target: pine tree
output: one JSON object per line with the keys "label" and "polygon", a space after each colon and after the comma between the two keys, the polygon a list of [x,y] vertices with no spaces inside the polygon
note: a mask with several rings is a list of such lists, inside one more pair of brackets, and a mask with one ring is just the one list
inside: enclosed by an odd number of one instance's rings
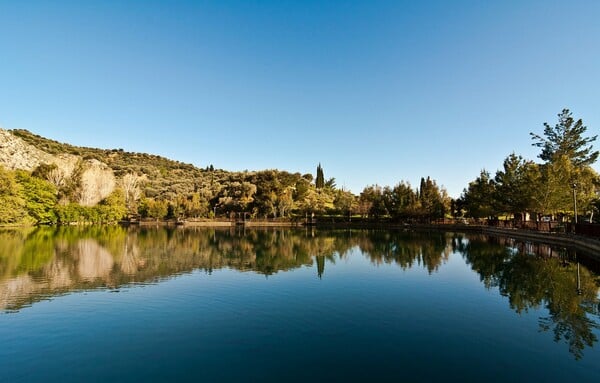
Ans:
{"label": "pine tree", "polygon": [[542,187],[535,188],[538,192],[535,199],[539,210],[545,212],[552,212],[569,211],[573,206],[572,200],[573,188],[576,188],[580,206],[585,209],[594,197],[598,182],[598,175],[590,166],[599,158],[599,151],[593,151],[592,143],[596,140],[598,136],[584,137],[587,129],[581,119],[574,121],[572,114],[568,109],[564,109],[558,116],[558,123],[553,127],[544,122],[545,129],[542,137],[536,134],[530,133],[535,142],[531,145],[543,148],[538,157],[546,162],[540,166]]}
{"label": "pine tree", "polygon": [[575,121],[569,109],[564,109],[558,116],[558,123],[552,128],[548,123],[544,123],[545,127],[543,137],[534,133],[530,133],[534,141],[533,146],[543,148],[538,157],[547,162],[551,162],[561,156],[565,156],[572,161],[576,167],[590,165],[596,161],[599,155],[599,151],[592,151],[593,147],[591,143],[595,141],[598,136],[588,137],[582,137],[588,128],[583,123],[581,119]]}
{"label": "pine tree", "polygon": [[497,171],[494,179],[495,185],[495,195],[494,199],[496,206],[500,212],[511,213],[516,215],[520,214],[523,220],[525,217],[523,214],[534,209],[535,194],[541,190],[542,186],[540,182],[540,167],[536,164],[512,153],[504,160],[503,169]]}
{"label": "pine tree", "polygon": [[495,182],[491,178],[489,172],[482,170],[476,180],[469,183],[468,188],[463,191],[462,200],[461,202],[467,211],[467,215],[474,218],[489,218],[496,215],[494,196],[496,195],[495,186]]}

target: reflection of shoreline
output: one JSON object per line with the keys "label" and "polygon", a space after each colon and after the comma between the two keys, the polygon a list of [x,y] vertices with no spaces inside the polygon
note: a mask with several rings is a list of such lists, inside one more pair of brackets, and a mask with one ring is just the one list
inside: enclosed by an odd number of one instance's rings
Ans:
{"label": "reflection of shoreline", "polygon": [[[0,230],[0,308],[5,309],[16,309],[30,303],[35,295],[51,295],[56,292],[104,287],[113,288],[132,283],[146,283],[199,269],[209,272],[226,267],[242,271],[248,270],[267,275],[307,265],[317,265],[318,277],[324,276],[325,261],[335,262],[337,258],[343,258],[350,249],[357,248],[374,264],[394,264],[404,269],[423,267],[430,273],[436,271],[449,257],[452,252],[460,251],[463,235],[438,231],[426,232],[376,230],[341,230],[327,231],[309,227],[295,229],[226,227],[208,229],[199,227],[183,228],[106,226],[108,227],[39,228],[26,231]],[[514,253],[535,254],[541,259],[572,259],[576,254],[571,250],[559,249],[545,244],[519,241],[512,238],[470,233],[465,243],[480,243],[487,249],[492,248],[504,257]],[[584,266],[589,266],[598,274],[598,263],[578,257]]]}
{"label": "reflection of shoreline", "polygon": [[5,311],[15,311],[39,301],[71,292],[103,288],[117,288],[134,284],[153,283],[196,270],[211,271],[226,268],[268,275],[305,266],[315,267],[315,277],[327,278],[327,265],[343,259],[356,249],[374,265],[389,264],[405,269],[422,268],[431,274],[442,268],[452,254],[460,255],[471,269],[477,273],[485,288],[497,288],[500,294],[508,297],[510,308],[518,312],[541,308],[547,309],[550,316],[540,319],[541,331],[554,331],[556,339],[569,343],[569,350],[577,357],[581,356],[584,348],[597,342],[592,330],[599,326],[587,314],[598,314],[598,262],[581,256],[573,250],[511,238],[478,233],[462,234],[437,231],[343,230],[326,231],[310,227],[294,229],[269,228],[251,229],[243,227],[206,228],[122,227],[65,228],[39,228],[31,230],[0,230],[0,308]]}
{"label": "reflection of shoreline", "polygon": [[552,249],[546,245],[536,245],[529,242],[518,242],[508,238],[492,237],[481,234],[470,237],[466,240],[459,238],[454,243],[456,250],[461,253],[469,266],[478,273],[483,284],[488,288],[497,288],[501,295],[508,297],[510,308],[519,313],[526,312],[530,309],[546,309],[548,315],[539,319],[540,332],[552,331],[555,342],[564,342],[576,359],[582,358],[585,347],[593,347],[597,340],[594,331],[600,329],[600,325],[594,318],[600,314],[599,297],[599,278],[588,269],[580,266],[579,257],[574,251]]}
{"label": "reflection of shoreline", "polygon": [[267,275],[304,266],[317,265],[317,276],[322,277],[326,262],[335,262],[336,257],[342,257],[352,248],[357,247],[368,256],[373,264],[394,263],[403,268],[421,265],[431,272],[437,269],[448,257],[451,251],[448,240],[441,235],[428,236],[377,231],[367,232],[323,232],[310,228],[293,229],[228,227],[207,229],[198,227],[188,228],[138,227],[126,228],[113,226],[109,227],[65,227],[57,228],[43,227],[28,231],[0,231],[0,309],[15,310],[51,295],[78,290],[108,287],[113,288],[132,283],[148,283],[198,269],[208,272],[227,267],[235,270],[250,271]]}
{"label": "reflection of shoreline", "polygon": [[[14,310],[23,305],[32,303],[48,296],[61,294],[74,289],[94,288],[99,282],[106,286],[110,285],[109,275],[113,266],[113,256],[93,239],[86,238],[77,241],[74,245],[70,246],[68,251],[72,258],[71,260],[59,256],[59,252],[65,252],[63,243],[56,243],[54,254],[50,257],[50,261],[37,270],[30,270],[26,273],[20,274],[15,277],[0,281],[0,308],[7,310]],[[33,298],[40,295],[40,299]]]}
{"label": "reflection of shoreline", "polygon": [[534,255],[545,258],[556,258],[576,260],[592,272],[600,276],[600,259],[598,259],[597,254],[584,251],[578,251],[572,247],[566,247],[535,241],[528,241],[512,236],[502,236],[495,233],[469,233],[469,239],[477,239],[491,243],[496,243],[511,249],[516,252],[525,254]]}
{"label": "reflection of shoreline", "polygon": [[[290,229],[227,227],[207,229],[198,227],[186,228],[141,227],[125,228],[114,226],[81,228],[39,228],[32,231],[0,231],[0,307],[10,307],[8,296],[25,296],[24,286],[34,286],[30,291],[45,291],[55,289],[90,287],[113,287],[125,283],[151,281],[158,278],[199,269],[209,271],[225,267],[268,274],[305,265],[312,265],[314,256],[324,256],[334,260],[333,255],[341,257],[351,248],[358,247],[374,264],[393,263],[405,269],[420,264],[432,273],[448,258],[453,248],[451,236],[456,234],[374,230],[368,231],[324,231],[313,228]],[[511,238],[472,233],[468,238],[498,245],[519,252],[549,258],[576,254],[571,250],[559,249],[542,243],[522,242]],[[579,257],[582,264],[598,273],[598,263]],[[6,254],[21,254],[12,257]]]}
{"label": "reflection of shoreline", "polygon": [[[314,225],[304,226],[303,221],[283,220],[245,220],[243,225],[236,225],[236,219],[201,219],[196,221],[192,220],[181,222],[174,220],[145,220],[133,223],[123,222],[122,227],[138,228],[197,229],[228,230],[234,230],[240,227],[256,230],[267,229],[298,229],[317,228],[321,230],[402,230],[425,231],[435,230],[442,232],[458,232],[479,233],[497,236],[504,236],[526,240],[530,240],[562,247],[572,247],[585,252],[600,263],[600,239],[578,235],[561,233],[542,232],[513,228],[509,229],[482,225],[450,224],[418,224],[396,223],[381,221],[368,222],[362,221],[353,222],[317,221]],[[36,229],[31,226],[20,226],[0,225],[0,230]],[[86,224],[70,226],[70,227],[85,228],[91,226]]]}
{"label": "reflection of shoreline", "polygon": [[418,230],[441,230],[447,232],[460,232],[485,234],[493,236],[514,238],[524,241],[532,241],[560,247],[570,247],[585,252],[587,256],[600,262],[600,239],[578,235],[559,233],[554,233],[540,232],[518,229],[509,229],[493,227],[481,225],[460,225],[433,224],[429,225],[415,225],[410,228]]}

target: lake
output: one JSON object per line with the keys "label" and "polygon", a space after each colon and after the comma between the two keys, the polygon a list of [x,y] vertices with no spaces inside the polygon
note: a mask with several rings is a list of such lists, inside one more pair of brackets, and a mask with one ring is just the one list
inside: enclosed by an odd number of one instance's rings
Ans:
{"label": "lake", "polygon": [[296,229],[127,228],[107,226],[89,227],[36,228],[0,231],[0,382],[104,382],[201,381],[205,382],[406,381],[493,381],[600,382],[599,261],[569,249],[471,233]]}

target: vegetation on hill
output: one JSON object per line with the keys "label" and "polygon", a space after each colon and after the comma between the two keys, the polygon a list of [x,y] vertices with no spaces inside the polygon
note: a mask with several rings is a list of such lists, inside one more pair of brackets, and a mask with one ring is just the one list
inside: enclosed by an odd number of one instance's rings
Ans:
{"label": "vegetation on hill", "polygon": [[38,136],[25,130],[12,130],[12,134],[30,145],[51,155],[76,155],[74,169],[67,173],[54,163],[42,163],[30,172],[21,170],[13,171],[0,168],[0,224],[39,223],[114,222],[128,215],[151,219],[178,219],[244,216],[252,218],[275,218],[311,217],[326,215],[350,218],[354,215],[382,219],[427,221],[449,215],[479,218],[493,218],[512,215],[523,220],[528,215],[535,216],[552,215],[560,217],[574,214],[576,198],[580,213],[593,215],[600,207],[600,178],[591,166],[599,156],[592,146],[597,136],[585,137],[586,128],[581,120],[574,120],[568,109],[559,114],[558,123],[553,127],[546,123],[543,135],[531,133],[535,146],[542,148],[539,164],[513,153],[506,158],[501,169],[493,176],[485,169],[469,185],[458,200],[451,200],[444,189],[429,177],[422,178],[417,189],[403,181],[392,187],[375,185],[368,186],[358,195],[336,187],[335,178],[325,179],[323,167],[318,163],[315,176],[272,169],[257,171],[231,172],[209,166],[202,168],[150,154],[72,146]]}
{"label": "vegetation on hill", "polygon": [[[36,148],[53,155],[69,154],[81,158],[70,175],[61,172],[56,164],[41,164],[30,173],[3,170],[3,174],[12,180],[11,192],[2,197],[11,201],[13,214],[1,214],[0,221],[4,223],[32,222],[39,223],[111,222],[127,215],[139,215],[143,218],[163,219],[228,217],[243,213],[252,218],[282,218],[316,216],[325,214],[349,217],[356,214],[378,218],[385,216],[395,218],[440,218],[448,211],[449,199],[444,191],[428,178],[422,180],[420,187],[414,191],[404,181],[394,188],[369,186],[358,196],[336,187],[335,178],[325,179],[322,164],[317,165],[316,176],[272,169],[259,171],[230,172],[209,166],[203,169],[155,155],[127,152],[120,149],[109,150],[74,146],[47,139],[25,130],[14,130],[10,132]],[[111,189],[112,193],[93,206],[83,206],[84,183],[92,181],[83,180],[86,160],[108,165],[114,175],[117,187]],[[114,176],[99,172],[93,180],[97,188],[107,187],[105,179]],[[43,201],[30,202],[44,195]]]}
{"label": "vegetation on hill", "polygon": [[84,160],[94,159],[104,163],[112,169],[116,177],[120,178],[129,173],[140,175],[145,175],[144,186],[144,193],[149,197],[163,197],[167,198],[173,195],[191,192],[197,187],[197,183],[206,178],[213,179],[219,179],[230,172],[219,170],[211,169],[212,174],[209,178],[206,173],[210,169],[200,169],[192,165],[172,160],[156,155],[141,153],[127,152],[122,149],[101,149],[75,146],[48,139],[32,133],[26,130],[11,130],[12,134],[22,139],[27,143],[51,154],[61,154],[65,153],[79,156]]}

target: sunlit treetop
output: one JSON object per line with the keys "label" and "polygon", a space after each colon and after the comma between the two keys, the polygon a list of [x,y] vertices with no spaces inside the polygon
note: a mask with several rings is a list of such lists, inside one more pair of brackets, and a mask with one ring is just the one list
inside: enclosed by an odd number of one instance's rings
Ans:
{"label": "sunlit treetop", "polygon": [[595,141],[598,136],[584,137],[587,128],[580,119],[575,122],[569,109],[563,109],[558,116],[558,123],[552,128],[548,123],[544,123],[545,128],[543,136],[533,133],[529,133],[534,141],[533,146],[543,148],[538,157],[547,162],[551,162],[561,156],[566,156],[577,166],[584,166],[593,164],[597,159],[599,155],[599,151],[593,151],[593,146],[590,144]]}

